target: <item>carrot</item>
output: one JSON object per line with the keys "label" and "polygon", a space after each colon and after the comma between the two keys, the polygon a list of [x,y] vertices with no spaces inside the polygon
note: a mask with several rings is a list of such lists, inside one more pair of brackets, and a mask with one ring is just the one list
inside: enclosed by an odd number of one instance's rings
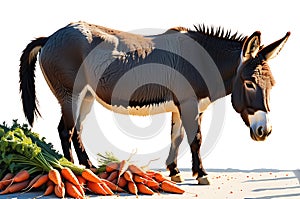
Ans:
{"label": "carrot", "polygon": [[76,176],[78,180],[80,185],[82,186],[86,184],[86,179],[81,176]]}
{"label": "carrot", "polygon": [[138,189],[135,183],[130,181],[129,183],[128,181],[128,186],[127,184],[129,192],[133,194],[137,195],[138,191]]}
{"label": "carrot", "polygon": [[127,185],[127,181],[122,175],[119,179],[119,182],[117,183],[119,187],[123,188]]}
{"label": "carrot", "polygon": [[109,181],[112,181],[118,177],[118,171],[115,171],[111,172],[107,178],[105,178]]}
{"label": "carrot", "polygon": [[55,184],[54,191],[56,196],[62,198],[64,198],[65,194],[65,187],[63,182],[60,183],[62,184],[57,185],[59,184]]}
{"label": "carrot", "polygon": [[45,175],[40,176],[40,178],[38,178],[38,179],[32,186],[32,188],[38,188],[44,184],[49,180],[48,174],[43,174]]}
{"label": "carrot", "polygon": [[105,179],[103,179],[103,183],[104,183],[113,191],[121,192],[125,192],[122,188],[115,184]]}
{"label": "carrot", "polygon": [[30,176],[29,172],[26,170],[22,170],[18,172],[13,178],[13,182],[20,182],[28,180]]}
{"label": "carrot", "polygon": [[20,191],[25,188],[26,188],[30,181],[31,180],[27,180],[23,181],[11,184],[10,186],[6,187],[6,189],[1,192],[0,191],[1,196],[3,194],[14,193]]}
{"label": "carrot", "polygon": [[77,178],[71,169],[67,167],[63,167],[61,170],[61,175],[67,180],[73,184],[79,186],[80,184]]}
{"label": "carrot", "polygon": [[87,180],[87,181],[91,181],[97,183],[101,183],[102,181],[98,176],[89,169],[84,169],[82,172],[81,176]]}
{"label": "carrot", "polygon": [[145,185],[141,183],[137,183],[136,185],[139,193],[150,195],[153,195],[154,193],[150,188]]}
{"label": "carrot", "polygon": [[1,179],[0,184],[0,190],[4,190],[2,189],[7,188],[5,187],[11,183],[14,176],[14,174],[12,173],[8,173]]}
{"label": "carrot", "polygon": [[139,183],[143,183],[147,181],[146,179],[138,175],[133,175],[133,178],[134,182]]}
{"label": "carrot", "polygon": [[62,182],[62,179],[60,174],[59,171],[53,168],[54,169],[52,169],[48,172],[48,176],[51,181],[54,182],[55,185],[59,185],[60,186]]}
{"label": "carrot", "polygon": [[25,189],[28,189],[29,188],[28,192],[30,190],[32,186],[42,175],[43,174],[39,174],[33,178]]}
{"label": "carrot", "polygon": [[106,172],[110,173],[111,172],[119,169],[119,163],[115,162],[111,162],[107,164],[105,168]]}
{"label": "carrot", "polygon": [[90,181],[87,182],[87,187],[91,192],[102,195],[107,195],[107,193],[103,187],[102,187],[100,183],[97,183]]}
{"label": "carrot", "polygon": [[122,160],[119,164],[119,165],[118,180],[120,177],[121,176],[122,176],[124,172],[128,169],[129,164],[127,160]]}
{"label": "carrot", "polygon": [[133,182],[133,178],[132,173],[128,170],[124,172],[124,175],[123,175],[126,180],[130,182]]}
{"label": "carrot", "polygon": [[168,179],[159,172],[156,172],[154,175],[155,180],[160,183],[164,181],[168,181],[174,184],[176,184],[176,183]]}
{"label": "carrot", "polygon": [[163,191],[172,193],[176,193],[181,194],[185,192],[185,191],[175,184],[172,183],[168,181],[164,181],[161,183],[161,187]]}
{"label": "carrot", "polygon": [[76,187],[77,186],[68,181],[66,181],[65,184],[66,191],[68,195],[74,198],[79,199],[83,199],[84,197]]}
{"label": "carrot", "polygon": [[98,178],[99,177],[102,179],[106,179],[109,175],[109,173],[107,172],[102,172],[98,174]]}
{"label": "carrot", "polygon": [[147,180],[144,184],[148,185],[147,186],[156,190],[159,189],[159,183],[154,180]]}
{"label": "carrot", "polygon": [[84,196],[85,196],[85,192],[84,187],[83,185],[75,185],[79,192]]}
{"label": "carrot", "polygon": [[147,178],[148,176],[146,172],[144,170],[137,166],[133,164],[130,164],[128,167],[129,170],[134,174],[136,174],[142,177]]}
{"label": "carrot", "polygon": [[52,181],[48,181],[46,185],[47,185],[47,187],[44,193],[43,192],[43,196],[47,196],[53,193],[54,189],[54,183]]}
{"label": "carrot", "polygon": [[108,196],[109,195],[114,195],[114,194],[110,188],[109,188],[107,184],[103,183],[100,183],[100,184],[106,192]]}

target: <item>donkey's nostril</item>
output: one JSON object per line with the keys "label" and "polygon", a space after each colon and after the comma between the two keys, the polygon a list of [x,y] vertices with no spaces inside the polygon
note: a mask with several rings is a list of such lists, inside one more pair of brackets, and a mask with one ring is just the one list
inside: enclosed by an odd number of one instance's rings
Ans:
{"label": "donkey's nostril", "polygon": [[260,137],[264,136],[263,135],[263,127],[261,125],[257,130],[257,135]]}

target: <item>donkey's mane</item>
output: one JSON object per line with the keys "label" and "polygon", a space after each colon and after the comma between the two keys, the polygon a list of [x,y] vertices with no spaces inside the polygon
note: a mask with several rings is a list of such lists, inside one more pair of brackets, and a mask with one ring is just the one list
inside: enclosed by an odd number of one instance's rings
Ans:
{"label": "donkey's mane", "polygon": [[210,27],[203,24],[199,24],[201,25],[194,25],[194,27],[198,33],[204,34],[208,36],[218,37],[218,38],[241,42],[242,41],[247,37],[237,32],[233,33],[232,32],[231,30],[226,30],[222,27],[221,26],[217,27],[211,26]]}

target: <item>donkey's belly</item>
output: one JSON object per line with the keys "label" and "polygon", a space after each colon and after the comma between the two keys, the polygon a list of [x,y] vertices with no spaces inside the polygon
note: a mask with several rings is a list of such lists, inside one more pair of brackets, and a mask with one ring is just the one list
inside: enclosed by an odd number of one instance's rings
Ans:
{"label": "donkey's belly", "polygon": [[174,103],[173,101],[168,101],[162,102],[155,104],[151,104],[139,106],[126,106],[126,107],[122,105],[114,105],[108,104],[99,98],[96,98],[97,101],[106,108],[114,112],[121,114],[126,114],[140,116],[144,116],[157,114],[169,112],[178,112],[178,108],[177,107]]}

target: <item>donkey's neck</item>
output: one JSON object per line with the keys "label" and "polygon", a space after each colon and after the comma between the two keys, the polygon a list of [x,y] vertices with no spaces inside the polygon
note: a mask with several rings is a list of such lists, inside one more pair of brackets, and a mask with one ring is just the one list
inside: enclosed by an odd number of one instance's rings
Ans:
{"label": "donkey's neck", "polygon": [[[236,75],[237,68],[240,62],[240,54],[242,49],[243,41],[245,39],[236,39],[224,38],[216,36],[198,32],[193,31],[189,31],[187,34],[196,41],[206,50],[213,60],[218,68],[218,69],[223,80],[226,91],[226,95],[230,94],[232,93],[233,81]],[[224,97],[223,95],[219,97]]]}

